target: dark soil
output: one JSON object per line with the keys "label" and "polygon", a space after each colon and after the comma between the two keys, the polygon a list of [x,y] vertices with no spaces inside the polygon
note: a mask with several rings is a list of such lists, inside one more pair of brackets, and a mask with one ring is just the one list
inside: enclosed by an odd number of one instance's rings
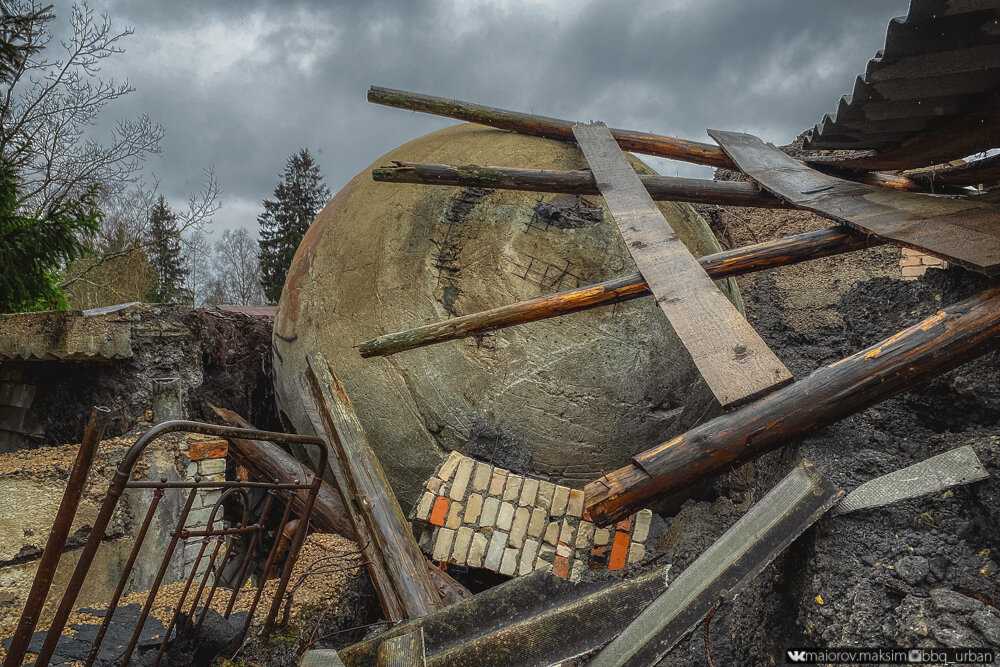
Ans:
{"label": "dark soil", "polygon": [[[711,623],[711,652],[715,664],[765,665],[784,664],[787,647],[1000,647],[1000,584],[997,573],[1000,550],[1000,390],[997,386],[998,353],[993,353],[856,415],[816,431],[797,444],[757,460],[755,497],[759,498],[801,457],[810,461],[847,492],[867,480],[970,443],[991,475],[989,479],[939,494],[837,517],[825,516],[732,601],[724,604]],[[758,280],[753,296],[756,328],[797,377],[875,343],[950,304],[977,293],[988,284],[983,277],[958,269],[931,271],[918,281],[906,282],[885,278],[867,280],[845,294],[838,309],[845,326],[801,334],[787,325],[766,280]],[[744,500],[722,484],[715,502],[688,503],[670,522],[660,546],[669,550],[677,574],[740,516],[734,505]],[[664,661],[668,665],[706,665],[704,638],[701,626]]]}

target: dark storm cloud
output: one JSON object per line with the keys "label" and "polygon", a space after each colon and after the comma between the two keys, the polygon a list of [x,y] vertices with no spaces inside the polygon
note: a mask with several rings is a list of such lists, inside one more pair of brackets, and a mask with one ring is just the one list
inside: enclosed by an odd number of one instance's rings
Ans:
{"label": "dark storm cloud", "polygon": [[[163,156],[150,162],[167,197],[179,201],[199,183],[202,168],[214,164],[225,193],[220,226],[253,225],[260,200],[269,196],[286,158],[302,145],[313,149],[333,191],[385,152],[450,121],[366,104],[365,93],[371,83],[578,120],[602,119],[611,125],[703,140],[708,127],[749,131],[783,144],[830,112],[883,41],[889,18],[906,13],[906,1],[748,2],[706,0],[629,3],[593,2],[233,2],[122,2],[95,9],[109,13],[117,24],[136,28],[126,50],[104,72],[129,79],[138,91],[107,111],[117,117],[147,112],[168,128]],[[657,160],[660,172],[709,175],[701,168]]]}

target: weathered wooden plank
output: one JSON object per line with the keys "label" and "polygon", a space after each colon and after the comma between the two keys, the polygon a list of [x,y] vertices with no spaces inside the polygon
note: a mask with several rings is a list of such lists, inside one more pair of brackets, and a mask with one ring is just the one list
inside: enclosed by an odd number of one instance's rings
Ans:
{"label": "weathered wooden plank", "polygon": [[931,187],[945,185],[972,186],[983,185],[988,187],[1000,183],[1000,154],[954,166],[936,167],[928,168],[906,172],[912,180],[927,182]]}
{"label": "weathered wooden plank", "polygon": [[1000,287],[994,287],[971,299],[950,306],[923,321],[845,359],[820,368],[807,377],[738,410],[706,422],[669,441],[633,457],[633,462],[592,482],[585,487],[586,513],[595,524],[604,525],[629,515],[663,497],[676,493],[790,442],[814,428],[821,427],[915,386],[1000,347]]}
{"label": "weathered wooden plank", "polygon": [[373,664],[379,646],[387,639],[421,628],[424,633],[427,665],[435,667],[464,667],[468,665],[551,665],[593,650],[616,636],[653,600],[666,589],[669,565],[614,584],[592,581],[572,583],[545,570],[538,570],[482,592],[473,598],[426,617],[402,623],[379,636],[341,650],[340,657],[347,667],[361,667]]}
{"label": "weathered wooden plank", "polygon": [[444,606],[403,513],[341,383],[332,373],[321,353],[307,355],[308,371],[302,375],[302,399],[316,432],[326,439],[341,470],[334,472],[360,544],[364,549],[371,575],[387,618],[394,621],[426,615]]}
{"label": "weathered wooden plank", "polygon": [[982,480],[989,476],[973,450],[970,446],[963,446],[865,482],[852,491],[831,511],[832,516],[882,506],[902,500],[941,492],[950,487]]}
{"label": "weathered wooden plank", "polygon": [[844,493],[835,488],[810,464],[803,462],[795,468],[715,542],[693,563],[616,638],[588,663],[591,667],[655,665],[712,610],[721,595],[731,597],[756,576],[782,551],[821,516]]}
{"label": "weathered wooden plank", "polygon": [[[362,358],[384,356],[429,345],[483,334],[491,331],[622,302],[652,294],[640,272],[628,276],[458,317],[400,332],[387,334],[361,343],[357,347]],[[697,261],[711,279],[716,280],[876,246],[883,242],[869,235],[863,235],[846,226],[817,230],[699,257]]]}
{"label": "weathered wooden plank", "polygon": [[710,130],[710,134],[751,178],[773,193],[823,216],[897,243],[919,249],[991,276],[1000,273],[1000,210],[994,205],[966,200],[946,199],[875,187],[836,178],[812,169],[752,135]]}
{"label": "weathered wooden plank", "polygon": [[674,232],[645,189],[605,125],[595,124],[574,126],[573,131],[630,253],[665,315],[692,357],[696,366],[723,407],[730,408],[765,394],[790,381],[792,376],[745,319],[718,289]]}

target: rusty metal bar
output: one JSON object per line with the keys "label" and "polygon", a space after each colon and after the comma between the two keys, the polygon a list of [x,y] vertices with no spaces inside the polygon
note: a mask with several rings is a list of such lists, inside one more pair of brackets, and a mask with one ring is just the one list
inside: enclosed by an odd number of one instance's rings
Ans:
{"label": "rusty metal bar", "polygon": [[157,508],[164,493],[164,489],[157,489],[151,502],[139,531],[135,538],[134,544],[119,580],[111,601],[106,611],[92,648],[85,663],[87,667],[91,667],[98,656],[103,640],[128,580]]}
{"label": "rusty metal bar", "polygon": [[273,490],[268,492],[268,496],[258,522],[258,526],[262,529],[253,535],[242,564],[240,568],[239,573],[234,581],[233,591],[230,597],[224,617],[228,619],[231,613],[245,577],[261,534],[274,499],[275,493]]}
{"label": "rusty metal bar", "polygon": [[4,667],[13,667],[21,665],[41,613],[82,496],[85,483],[110,416],[110,409],[100,406],[93,409],[69,479],[43,552],[29,593],[4,663]]}
{"label": "rusty metal bar", "polygon": [[[183,420],[174,420],[159,424],[142,435],[126,453],[116,470],[101,508],[93,524],[90,535],[82,551],[35,663],[39,667],[47,667],[71,612],[122,494],[129,484],[132,471],[139,457],[149,444],[157,438],[168,433],[182,431],[225,437],[235,437],[315,446],[318,450],[318,462],[313,474],[318,480],[327,466],[327,449],[323,440],[318,437],[215,425]],[[158,483],[147,483],[135,488],[152,488],[156,489],[177,488],[173,483],[162,481]],[[179,488],[190,488],[192,497],[198,488],[218,487],[214,484],[194,483]],[[246,487],[260,486],[273,489],[276,485],[247,482],[232,485]],[[174,538],[179,539],[181,523]],[[94,656],[99,649],[99,644],[95,644]],[[298,489],[302,485],[288,485]],[[129,657],[134,649],[134,643],[129,652]]]}
{"label": "rusty metal bar", "polygon": [[[241,637],[245,637],[252,623],[255,611],[263,591],[267,578],[262,576],[260,579],[244,625],[241,631]],[[269,572],[275,560],[277,554],[278,540],[276,540],[270,551],[266,562],[262,570],[265,574]],[[292,503],[290,497],[286,503],[283,515],[278,525],[283,526],[288,520],[291,510]]]}

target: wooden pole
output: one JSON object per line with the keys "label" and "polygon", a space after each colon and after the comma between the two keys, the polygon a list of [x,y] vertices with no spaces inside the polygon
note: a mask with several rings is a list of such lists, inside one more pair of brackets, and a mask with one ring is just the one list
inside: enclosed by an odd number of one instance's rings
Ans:
{"label": "wooden pole", "polygon": [[[572,127],[576,122],[495,108],[461,101],[404,91],[371,86],[367,98],[369,102],[402,109],[427,113],[529,135],[573,142]],[[618,129],[610,129],[622,150],[722,168],[738,169],[718,146],[661,135]],[[901,175],[882,174],[841,168],[831,164],[830,169],[838,170],[839,175],[861,182],[896,189],[916,191],[927,191],[927,185]]]}
{"label": "wooden pole", "polygon": [[[594,176],[590,170],[549,170],[480,166],[455,166],[438,164],[395,162],[394,166],[380,167],[372,171],[373,180],[380,182],[457,186],[573,194],[600,195]],[[745,181],[714,181],[703,179],[677,178],[657,175],[639,174],[639,179],[655,201],[681,201],[722,205],[767,208],[796,208],[753,184]]]}
{"label": "wooden pole", "polygon": [[[552,294],[372,339],[359,344],[359,352],[363,358],[383,356],[442,342],[483,334],[491,331],[608,305],[650,295],[649,287],[640,273],[630,275],[560,293]],[[835,227],[795,235],[784,238],[704,256],[698,260],[709,276],[715,280],[881,245],[882,241],[853,231],[845,227]]]}
{"label": "wooden pole", "polygon": [[333,374],[320,353],[306,355],[309,370],[301,375],[303,403],[317,433],[327,441],[338,464],[334,472],[361,546],[367,559],[367,565],[387,619],[393,621],[424,616],[445,606],[427,569],[426,561],[417,543],[343,386]]}
{"label": "wooden pole", "polygon": [[633,462],[588,484],[585,488],[586,516],[599,525],[607,525],[673,493],[679,492],[730,468],[790,442],[814,428],[826,425],[920,384],[1000,346],[1000,287],[994,287],[979,295],[949,307],[875,345],[828,366],[820,368],[806,378],[778,390],[757,401],[698,426],[665,443],[633,457]]}
{"label": "wooden pole", "polygon": [[[572,129],[575,122],[500,109],[461,101],[404,91],[372,86],[368,93],[367,100],[372,103],[442,116],[530,135],[566,141],[574,141]],[[718,146],[660,135],[612,128],[611,132],[623,150],[636,152],[705,165],[734,169],[734,165]]]}

